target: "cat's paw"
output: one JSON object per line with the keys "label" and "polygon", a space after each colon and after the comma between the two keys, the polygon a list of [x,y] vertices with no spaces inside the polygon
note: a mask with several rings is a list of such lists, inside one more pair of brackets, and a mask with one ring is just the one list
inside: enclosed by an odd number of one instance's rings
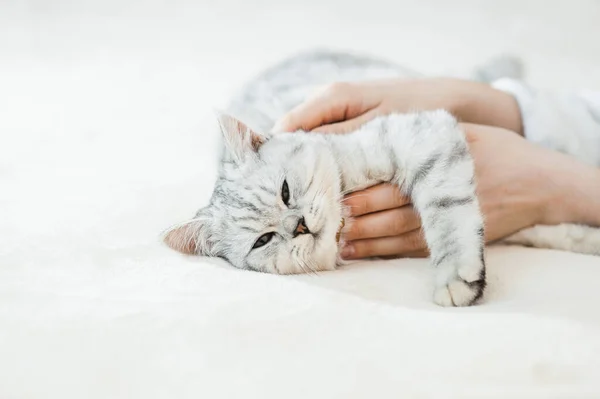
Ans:
{"label": "cat's paw", "polygon": [[439,305],[447,307],[454,306],[468,306],[472,305],[482,297],[485,287],[485,278],[481,278],[472,282],[468,282],[458,276],[446,285],[436,288],[434,294],[434,302]]}

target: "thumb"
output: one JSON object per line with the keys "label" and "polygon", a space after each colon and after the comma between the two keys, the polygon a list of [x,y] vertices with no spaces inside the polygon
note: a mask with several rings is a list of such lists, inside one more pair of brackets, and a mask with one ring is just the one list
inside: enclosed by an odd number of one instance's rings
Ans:
{"label": "thumb", "polygon": [[374,109],[373,109],[355,118],[344,121],[321,126],[318,127],[312,130],[313,132],[324,133],[330,133],[339,134],[348,133],[359,129],[362,125],[378,116],[378,112]]}
{"label": "thumb", "polygon": [[314,97],[307,100],[296,107],[277,122],[273,128],[273,132],[295,131],[300,129],[308,131],[320,126],[340,121],[357,116],[366,111],[364,108],[360,95],[353,84],[347,83],[340,83],[329,86],[326,90],[321,92]]}

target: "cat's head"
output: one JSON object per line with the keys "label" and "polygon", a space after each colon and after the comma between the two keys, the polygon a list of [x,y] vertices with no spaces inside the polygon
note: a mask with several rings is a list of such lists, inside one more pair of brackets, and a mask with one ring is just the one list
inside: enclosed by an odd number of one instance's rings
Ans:
{"label": "cat's head", "polygon": [[225,146],[218,179],[209,205],[199,210],[193,219],[170,229],[165,236],[165,241],[171,248],[187,254],[222,257],[238,268],[281,274],[289,274],[334,269],[336,264],[338,248],[336,236],[338,232],[342,215],[339,171],[330,151],[323,141],[304,133],[259,134],[235,118],[221,114],[219,118]]}

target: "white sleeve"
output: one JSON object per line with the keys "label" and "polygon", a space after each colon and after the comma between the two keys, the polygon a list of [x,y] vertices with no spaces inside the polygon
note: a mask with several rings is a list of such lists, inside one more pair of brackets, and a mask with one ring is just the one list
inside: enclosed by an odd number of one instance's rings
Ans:
{"label": "white sleeve", "polygon": [[559,94],[534,89],[519,80],[503,78],[493,82],[492,87],[513,95],[519,104],[522,117],[525,138],[546,147],[572,155],[584,162],[600,166],[600,92],[586,91]]}

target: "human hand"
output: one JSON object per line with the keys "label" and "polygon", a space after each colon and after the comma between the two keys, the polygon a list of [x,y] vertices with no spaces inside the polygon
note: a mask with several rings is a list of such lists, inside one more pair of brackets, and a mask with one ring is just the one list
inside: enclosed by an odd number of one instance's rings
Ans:
{"label": "human hand", "polygon": [[[599,223],[588,218],[598,212],[588,211],[594,203],[597,211],[599,201],[595,201],[589,185],[598,179],[600,171],[582,164],[570,157],[536,146],[508,130],[480,125],[463,125],[475,166],[478,198],[485,221],[486,240],[491,241],[505,237],[524,228],[537,224],[556,224],[566,222]],[[342,231],[347,244],[342,250],[342,258],[355,259],[377,256],[427,256],[427,248],[421,229],[421,221],[406,198],[395,185],[383,184],[347,195],[345,202],[354,218]],[[573,198],[573,192],[577,192],[577,200]]]}
{"label": "human hand", "polygon": [[312,98],[301,104],[282,118],[274,127],[274,131],[314,130],[319,132],[340,133],[348,132],[356,129],[362,124],[378,115],[383,115],[395,112],[408,112],[441,109],[445,109],[453,114],[462,122],[502,127],[521,133],[522,129],[521,115],[516,100],[510,95],[485,84],[457,79],[442,78],[430,79],[402,79],[380,80],[351,83],[342,82],[332,84]]}

